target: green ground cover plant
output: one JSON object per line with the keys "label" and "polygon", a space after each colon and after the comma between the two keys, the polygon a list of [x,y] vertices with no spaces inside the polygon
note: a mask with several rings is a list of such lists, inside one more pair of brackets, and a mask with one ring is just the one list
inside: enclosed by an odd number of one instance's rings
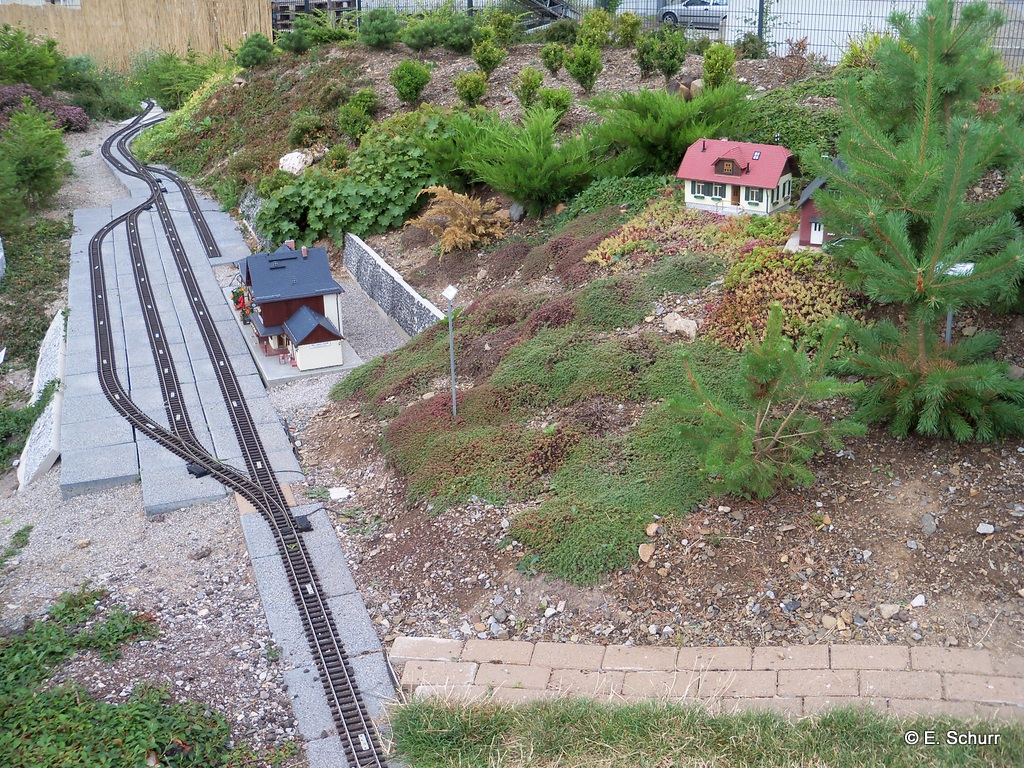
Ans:
{"label": "green ground cover plant", "polygon": [[51,382],[45,387],[37,401],[30,405],[17,406],[5,403],[0,404],[0,465],[7,467],[13,459],[19,455],[35,422],[48,404],[57,388],[57,382]]}
{"label": "green ground cover plant", "polygon": [[9,544],[0,549],[0,569],[9,560],[18,555],[18,553],[28,545],[31,532],[33,526],[27,525],[16,530],[12,535]]}
{"label": "green ground cover plant", "polygon": [[[948,716],[894,719],[862,709],[838,709],[793,723],[774,713],[757,711],[727,715],[710,714],[705,708],[656,702],[607,704],[584,699],[563,699],[514,707],[494,704],[463,705],[426,700],[397,707],[391,722],[399,756],[415,765],[503,768],[550,765],[572,768],[625,766],[741,765],[754,767],[828,765],[837,768],[889,767],[1008,768],[1024,762],[1024,729],[1017,725],[984,722],[980,727]],[[986,746],[908,746],[902,735],[910,731],[972,732],[999,732],[999,744]]]}
{"label": "green ground cover plant", "polygon": [[782,86],[759,95],[751,104],[752,114],[746,138],[754,142],[773,144],[778,134],[780,143],[789,149],[809,168],[814,168],[813,161],[824,155],[835,156],[842,123],[842,115],[840,109],[826,105],[838,95],[837,78],[811,77],[806,80]]}
{"label": "green ground cover plant", "polygon": [[[0,640],[0,711],[4,712],[4,728],[0,734],[0,752],[6,764],[44,768],[89,768],[130,765],[217,766],[239,765],[249,750],[229,747],[230,728],[223,716],[199,702],[173,703],[168,690],[142,685],[116,704],[95,700],[74,682],[54,684],[50,679],[64,661],[80,651],[93,651],[106,661],[117,659],[123,644],[159,634],[152,619],[106,604],[104,592],[84,590],[65,594],[50,610],[47,621],[38,621],[21,636]],[[273,766],[296,752],[293,746],[260,757]]]}

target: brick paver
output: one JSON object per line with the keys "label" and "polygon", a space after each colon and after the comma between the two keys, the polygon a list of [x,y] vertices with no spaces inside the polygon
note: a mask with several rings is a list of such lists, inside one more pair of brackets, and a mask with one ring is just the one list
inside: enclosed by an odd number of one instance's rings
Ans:
{"label": "brick paver", "polygon": [[753,649],[752,670],[805,669],[816,669],[829,668],[829,648],[825,646],[794,646],[790,647],[761,647]]}
{"label": "brick paver", "polygon": [[534,644],[529,642],[470,639],[462,653],[462,660],[482,663],[529,664],[534,650]]}
{"label": "brick paver", "polygon": [[779,670],[778,675],[778,687],[777,691],[779,696],[813,696],[818,697],[855,696],[859,695],[859,671],[844,669],[837,670],[829,669],[827,670]]}
{"label": "brick paver", "polygon": [[838,645],[831,648],[831,669],[855,669],[859,670],[876,669],[905,670],[910,668],[910,658],[909,649],[905,646],[870,646]]}
{"label": "brick paver", "polygon": [[398,665],[403,687],[417,698],[438,697],[464,701],[490,699],[512,703],[569,695],[627,702],[660,699],[697,701],[713,711],[766,708],[790,716],[811,716],[836,706],[863,706],[900,716],[948,716],[1024,722],[1024,656],[999,655],[986,650],[888,645],[862,646],[722,647],[608,646],[541,642],[458,640],[438,638],[397,638],[391,649],[391,661]]}
{"label": "brick paver", "polygon": [[538,642],[535,647],[531,661],[535,665],[564,669],[589,670],[597,670],[601,668],[605,650],[604,646],[594,646],[562,643]]}
{"label": "brick paver", "polygon": [[636,670],[674,670],[676,666],[677,649],[673,648],[652,646],[644,647],[620,646],[608,646],[605,651],[603,669]]}
{"label": "brick paver", "polygon": [[908,699],[942,699],[942,681],[938,672],[916,671],[863,670],[861,674],[860,696],[877,696]]}
{"label": "brick paver", "polygon": [[910,649],[912,669],[928,670],[943,672],[950,672],[984,674],[991,674],[993,670],[989,652],[985,650],[972,650],[932,647],[915,647]]}
{"label": "brick paver", "polygon": [[477,685],[484,686],[520,688],[543,689],[547,687],[551,669],[542,667],[502,664],[481,664],[478,670],[474,681]]}

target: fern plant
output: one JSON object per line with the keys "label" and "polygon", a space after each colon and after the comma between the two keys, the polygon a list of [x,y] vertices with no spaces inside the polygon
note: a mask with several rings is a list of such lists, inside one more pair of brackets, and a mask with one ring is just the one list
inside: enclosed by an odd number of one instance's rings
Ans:
{"label": "fern plant", "polygon": [[405,226],[416,226],[425,229],[439,239],[440,257],[454,250],[460,250],[487,243],[501,237],[508,225],[508,219],[492,216],[499,206],[495,201],[485,202],[467,195],[457,193],[443,186],[431,186],[422,191],[432,197],[430,205],[418,218],[408,221]]}
{"label": "fern plant", "polygon": [[841,448],[844,437],[865,434],[865,425],[850,419],[832,419],[813,406],[834,398],[856,394],[862,384],[845,383],[826,375],[826,368],[844,337],[844,326],[838,319],[830,322],[812,362],[802,345],[796,349],[782,332],[784,316],[780,304],[770,306],[764,342],[750,346],[742,361],[743,388],[732,401],[710,394],[686,364],[689,391],[670,400],[670,407],[681,420],[680,437],[700,450],[704,470],[712,477],[717,491],[768,498],[784,487],[813,484],[814,477],[805,463],[824,447]]}

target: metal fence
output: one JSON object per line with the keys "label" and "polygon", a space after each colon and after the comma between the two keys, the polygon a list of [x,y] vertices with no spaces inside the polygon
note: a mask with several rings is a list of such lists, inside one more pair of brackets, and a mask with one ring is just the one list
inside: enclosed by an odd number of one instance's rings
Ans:
{"label": "metal fence", "polygon": [[[686,0],[620,0],[615,7],[617,13],[631,11],[655,26],[668,13],[674,13],[681,24],[696,14],[722,19],[721,24],[698,24],[693,33],[734,42],[748,33],[759,34],[772,52],[784,55],[788,52],[787,40],[807,39],[808,51],[836,64],[851,40],[870,32],[884,32],[890,29],[887,19],[895,11],[904,11],[913,16],[924,12],[926,0],[698,0],[716,3],[702,10],[681,8]],[[337,15],[360,13],[378,7],[390,7],[400,13],[415,14],[446,5],[453,5],[454,9],[472,12],[491,6],[498,6],[531,14],[531,27],[551,21],[561,15],[577,17],[589,7],[609,7],[613,0],[440,0],[290,0],[286,2],[273,2],[275,29],[288,29],[297,14],[314,10],[325,10]],[[1002,11],[1006,19],[995,41],[1009,67],[1020,70],[1024,64],[1024,4],[1018,0],[988,0],[990,5]]]}

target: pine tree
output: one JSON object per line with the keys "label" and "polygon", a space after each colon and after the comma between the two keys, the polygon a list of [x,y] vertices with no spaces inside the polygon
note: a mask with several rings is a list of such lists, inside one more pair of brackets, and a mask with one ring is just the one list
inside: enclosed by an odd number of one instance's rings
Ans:
{"label": "pine tree", "polygon": [[779,303],[770,307],[764,341],[749,346],[742,361],[743,386],[734,403],[710,394],[687,366],[688,392],[671,400],[671,407],[682,420],[681,436],[702,452],[705,472],[714,477],[716,490],[767,498],[784,486],[812,484],[814,477],[805,463],[825,445],[840,449],[844,436],[864,434],[864,426],[854,420],[828,418],[812,407],[831,399],[854,394],[861,385],[842,382],[824,373],[844,336],[844,326],[838,319],[828,325],[812,362],[802,345],[796,349],[782,331],[784,315]]}
{"label": "pine tree", "polygon": [[[847,370],[874,379],[861,402],[863,419],[888,421],[894,434],[918,433],[984,440],[1024,432],[1024,386],[1005,377],[1005,366],[987,358],[998,342],[991,337],[949,345],[942,344],[938,330],[948,311],[1015,302],[1024,269],[1022,233],[1013,213],[1024,199],[1024,132],[1017,121],[1022,110],[1018,98],[983,95],[997,84],[1003,70],[988,40],[1002,19],[983,2],[964,6],[955,25],[951,0],[930,0],[923,15],[913,21],[901,13],[889,19],[900,35],[880,47],[877,72],[861,83],[847,83],[843,102],[846,124],[839,146],[845,169],[832,169],[827,190],[815,197],[828,230],[852,234],[854,240],[839,251],[864,293],[875,301],[905,304],[909,315],[904,329],[885,324],[855,332],[861,350],[844,363]],[[1006,186],[998,195],[982,201],[968,200],[969,192],[992,167],[1005,170]]]}

